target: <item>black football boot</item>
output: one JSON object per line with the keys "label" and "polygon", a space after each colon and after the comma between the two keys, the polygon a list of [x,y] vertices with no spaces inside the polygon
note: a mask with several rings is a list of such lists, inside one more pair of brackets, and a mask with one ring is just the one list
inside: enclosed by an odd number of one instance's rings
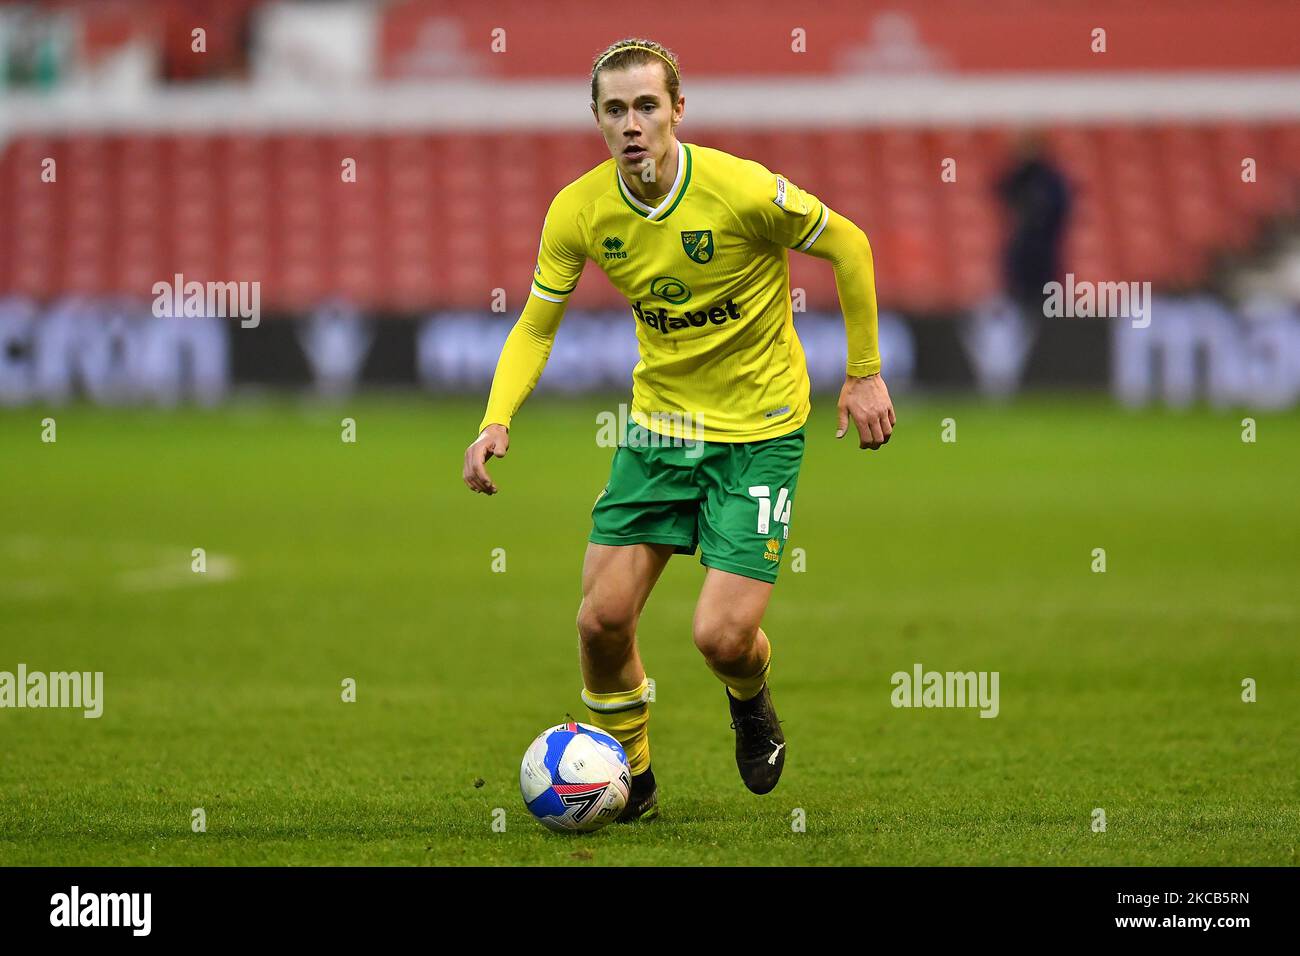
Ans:
{"label": "black football boot", "polygon": [[755,794],[766,794],[776,787],[783,769],[786,743],[771,698],[766,682],[759,694],[747,701],[738,701],[727,692],[732,718],[731,726],[736,733],[736,761],[742,779],[748,789]]}
{"label": "black football boot", "polygon": [[615,821],[623,823],[646,821],[656,818],[659,813],[656,783],[651,766],[642,773],[632,776],[630,790],[627,802],[623,810]]}

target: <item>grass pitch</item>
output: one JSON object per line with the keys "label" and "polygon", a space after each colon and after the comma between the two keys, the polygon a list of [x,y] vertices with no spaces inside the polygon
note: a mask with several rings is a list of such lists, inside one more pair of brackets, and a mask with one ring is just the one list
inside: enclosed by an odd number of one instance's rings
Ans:
{"label": "grass pitch", "polygon": [[[790,742],[785,777],[771,796],[752,797],[737,778],[724,693],[691,644],[690,621],[702,574],[697,557],[674,558],[645,611],[639,639],[658,692],[650,726],[663,818],[582,837],[550,835],[530,819],[518,796],[518,760],[535,733],[581,711],[574,622],[590,508],[607,475],[611,450],[595,446],[595,414],[620,400],[532,401],[517,420],[510,457],[491,466],[503,493],[492,499],[470,495],[458,473],[482,403],[382,397],[326,406],[279,401],[208,410],[109,411],[81,406],[0,411],[0,669],[104,671],[104,716],[93,721],[72,710],[0,710],[0,864],[1296,864],[1300,833],[1300,667],[1300,415],[1258,415],[1258,442],[1240,441],[1242,412],[1124,412],[1101,400],[1039,399],[1005,407],[899,396],[899,432],[883,453],[835,442],[833,398],[817,400],[787,547],[805,549],[806,572],[784,565],[765,625],[774,642],[773,691]],[[1000,672],[1000,712],[892,708],[890,675],[919,663],[928,670]],[[57,418],[57,443],[40,442],[40,419]],[[191,573],[192,548],[206,549],[208,574]],[[357,420],[357,443],[339,440],[344,415]],[[941,419],[956,419],[957,443],[940,442]],[[1257,681],[1257,703],[1242,702],[1242,679]],[[1093,548],[1106,549],[1107,572],[1092,573]],[[356,680],[356,703],[341,701],[343,679]],[[204,809],[207,832],[191,831],[193,809]],[[506,572],[493,573],[494,548],[504,548]],[[1091,829],[1094,808],[1105,810],[1106,832]],[[504,808],[505,832],[493,830],[494,808]]]}

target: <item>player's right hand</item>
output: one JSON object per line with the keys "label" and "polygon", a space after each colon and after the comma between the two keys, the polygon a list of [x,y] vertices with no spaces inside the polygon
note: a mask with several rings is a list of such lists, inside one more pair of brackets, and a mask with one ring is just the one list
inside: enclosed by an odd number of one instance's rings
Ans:
{"label": "player's right hand", "polygon": [[490,423],[466,450],[464,462],[463,478],[467,486],[473,491],[492,495],[497,493],[497,487],[488,474],[485,465],[486,461],[493,456],[504,458],[508,450],[509,443],[508,430],[504,425]]}

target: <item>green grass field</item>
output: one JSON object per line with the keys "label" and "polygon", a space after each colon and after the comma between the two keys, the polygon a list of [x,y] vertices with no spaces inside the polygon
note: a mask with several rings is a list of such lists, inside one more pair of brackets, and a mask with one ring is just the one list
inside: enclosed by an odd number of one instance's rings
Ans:
{"label": "green grass field", "polygon": [[[575,621],[590,508],[607,475],[611,450],[595,446],[595,412],[620,400],[532,401],[517,420],[510,457],[492,466],[502,494],[474,497],[460,483],[460,461],[481,403],[381,397],[325,406],[282,400],[207,410],[11,409],[0,414],[0,669],[104,671],[104,716],[92,721],[71,710],[0,710],[0,865],[83,864],[1296,864],[1300,833],[1300,415],[1258,415],[1258,443],[1240,441],[1240,412],[1125,412],[1100,399],[1039,399],[1005,407],[899,396],[899,432],[880,454],[835,441],[833,399],[818,400],[787,545],[806,550],[806,572],[783,570],[764,626],[774,641],[773,690],[790,744],[784,779],[770,796],[752,797],[737,779],[723,691],[692,645],[689,623],[703,572],[696,557],[674,559],[651,599],[639,632],[648,670],[659,686],[650,726],[663,818],[582,837],[550,835],[530,819],[518,795],[518,761],[534,734],[580,710]],[[1000,713],[891,707],[890,675],[920,662],[928,669],[1000,672]],[[190,573],[191,548],[206,548],[209,574]],[[57,418],[57,443],[40,442],[40,418]],[[343,415],[357,419],[357,444],[339,440]],[[956,419],[958,442],[940,442],[942,418]],[[1241,701],[1245,677],[1258,681],[1258,702]],[[1106,548],[1107,573],[1089,570],[1096,547]],[[192,809],[205,809],[207,833],[191,832]],[[506,573],[492,573],[492,549],[505,548]],[[343,678],[357,681],[356,703],[341,701]],[[1091,831],[1093,808],[1105,809],[1107,832]],[[493,808],[505,808],[506,832],[493,832]],[[806,812],[806,833],[791,829],[796,807]]]}

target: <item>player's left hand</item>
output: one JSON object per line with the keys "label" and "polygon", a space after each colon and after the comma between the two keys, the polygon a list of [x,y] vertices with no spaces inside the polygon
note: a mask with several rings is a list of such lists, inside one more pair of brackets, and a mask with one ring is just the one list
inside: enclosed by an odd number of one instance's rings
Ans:
{"label": "player's left hand", "polygon": [[839,397],[837,440],[847,434],[849,417],[853,419],[859,433],[861,449],[878,449],[889,441],[895,422],[895,415],[885,382],[879,373],[864,377],[847,376]]}

